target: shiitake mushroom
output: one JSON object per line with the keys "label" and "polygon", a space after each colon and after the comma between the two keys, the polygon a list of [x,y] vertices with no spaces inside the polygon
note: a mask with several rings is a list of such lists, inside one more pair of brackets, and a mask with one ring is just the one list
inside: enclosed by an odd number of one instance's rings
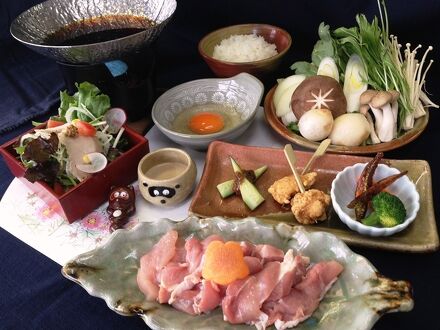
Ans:
{"label": "shiitake mushroom", "polygon": [[332,114],[335,119],[339,116],[346,113],[347,109],[347,102],[341,86],[336,80],[330,77],[318,75],[306,78],[296,89],[292,95],[291,100],[291,108],[297,119],[299,120],[304,113],[312,109],[318,109],[325,108],[331,111]]}

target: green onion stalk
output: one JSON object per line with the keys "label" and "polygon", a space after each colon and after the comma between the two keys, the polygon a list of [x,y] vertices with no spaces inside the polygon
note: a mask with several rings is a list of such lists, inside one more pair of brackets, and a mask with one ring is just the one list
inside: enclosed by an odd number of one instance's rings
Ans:
{"label": "green onion stalk", "polygon": [[431,101],[423,90],[427,73],[433,61],[431,60],[425,68],[424,66],[427,55],[434,47],[429,46],[425,52],[420,62],[415,57],[420,45],[411,50],[411,44],[407,44],[402,57],[401,46],[397,41],[397,37],[389,34],[388,14],[384,0],[378,0],[381,27],[376,16],[370,24],[364,14],[356,15],[357,27],[336,29],[332,34],[341,62],[347,62],[350,55],[354,53],[360,55],[364,63],[366,74],[365,81],[376,90],[396,90],[401,94],[398,100],[399,106],[399,130],[407,130],[413,127],[415,119],[426,114],[425,107],[440,107]]}

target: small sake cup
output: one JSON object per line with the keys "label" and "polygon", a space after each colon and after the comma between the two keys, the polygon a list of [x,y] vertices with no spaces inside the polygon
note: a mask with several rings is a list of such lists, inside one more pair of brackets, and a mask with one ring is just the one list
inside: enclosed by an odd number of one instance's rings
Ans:
{"label": "small sake cup", "polygon": [[144,156],[140,161],[138,165],[138,179],[140,192],[144,199],[153,204],[161,206],[173,206],[183,201],[191,192],[194,188],[197,170],[194,162],[186,152],[176,148],[163,148],[150,153]]}

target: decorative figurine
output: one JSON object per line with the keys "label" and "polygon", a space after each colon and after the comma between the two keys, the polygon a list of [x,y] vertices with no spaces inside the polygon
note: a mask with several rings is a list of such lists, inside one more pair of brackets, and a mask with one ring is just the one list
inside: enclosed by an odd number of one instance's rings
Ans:
{"label": "decorative figurine", "polygon": [[110,225],[109,229],[111,233],[112,232],[123,227],[127,223],[130,216],[135,213],[135,192],[133,186],[130,185],[126,186],[122,186],[116,187],[112,185],[109,197],[109,204],[107,208],[107,211],[109,215]]}

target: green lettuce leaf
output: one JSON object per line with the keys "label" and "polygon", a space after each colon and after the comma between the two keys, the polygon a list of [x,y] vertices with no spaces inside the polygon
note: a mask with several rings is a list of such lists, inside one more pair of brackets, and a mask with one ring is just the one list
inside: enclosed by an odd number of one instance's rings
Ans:
{"label": "green lettuce leaf", "polygon": [[338,65],[338,55],[335,49],[335,42],[331,34],[330,27],[323,22],[319,26],[318,30],[319,40],[315,44],[311,55],[312,63],[302,61],[296,62],[289,68],[295,71],[295,74],[303,74],[307,76],[316,75],[320,63],[323,58],[328,57],[332,57]]}
{"label": "green lettuce leaf", "polygon": [[[66,91],[60,91],[60,99],[61,103],[59,109],[59,116],[64,119],[66,113],[69,108],[73,106],[77,107],[86,108],[97,118],[103,116],[110,107],[110,99],[108,95],[102,94],[98,87],[88,82],[83,82],[79,84],[75,84],[78,90],[73,96],[69,95]],[[80,112],[74,114],[73,119],[78,118],[84,121],[90,122],[93,119]]]}
{"label": "green lettuce leaf", "polygon": [[293,123],[293,122],[288,125],[287,126],[288,129],[297,134],[300,134],[298,123]]}
{"label": "green lettuce leaf", "polygon": [[316,75],[318,67],[315,64],[304,61],[299,61],[297,62],[296,62],[290,66],[290,69],[295,71],[296,74],[302,74],[306,76],[311,76]]}
{"label": "green lettuce leaf", "polygon": [[78,105],[76,99],[72,96],[67,93],[67,91],[60,91],[60,105],[58,111],[60,117],[64,118],[66,113],[70,106],[76,106]]}
{"label": "green lettuce leaf", "polygon": [[321,60],[325,57],[330,57],[335,58],[335,52],[333,43],[333,39],[330,33],[330,26],[322,22],[319,26],[318,30],[318,34],[320,38],[316,43],[312,52],[311,59],[312,57],[312,63],[319,67]]}

